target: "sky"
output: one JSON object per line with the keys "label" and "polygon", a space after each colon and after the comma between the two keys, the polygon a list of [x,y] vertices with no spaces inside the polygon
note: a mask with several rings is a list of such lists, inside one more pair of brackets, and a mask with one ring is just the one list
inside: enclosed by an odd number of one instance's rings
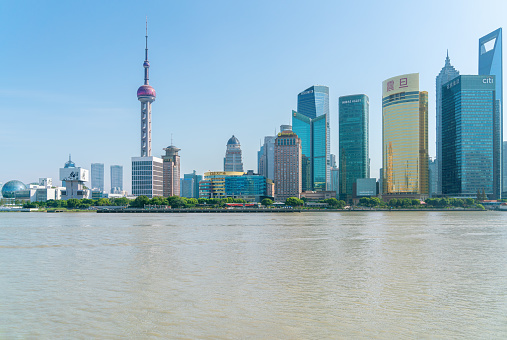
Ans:
{"label": "sky", "polygon": [[131,157],[140,156],[140,105],[136,96],[137,89],[143,82],[145,20],[148,16],[150,82],[158,95],[152,107],[152,154],[160,157],[171,143],[180,148],[181,174],[193,172],[222,171],[227,141],[233,134],[240,140],[245,168],[257,171],[257,152],[264,137],[279,132],[280,124],[291,124],[291,111],[297,109],[297,94],[313,85],[327,85],[330,91],[331,153],[338,155],[338,100],[339,96],[363,93],[370,98],[369,149],[371,161],[371,176],[377,178],[382,164],[382,133],[381,84],[386,78],[409,73],[420,73],[420,91],[429,91],[429,134],[430,156],[435,156],[435,78],[444,65],[447,49],[452,63],[461,74],[478,74],[478,39],[507,23],[507,1],[468,0],[454,1],[219,1],[21,1],[0,1],[1,52],[0,115],[0,183],[15,179],[26,183],[37,182],[40,177],[50,177],[58,184],[59,170],[71,155],[77,166],[90,169],[91,163],[105,163],[105,188],[110,188],[109,167],[114,164],[124,165],[124,189],[131,190]]}

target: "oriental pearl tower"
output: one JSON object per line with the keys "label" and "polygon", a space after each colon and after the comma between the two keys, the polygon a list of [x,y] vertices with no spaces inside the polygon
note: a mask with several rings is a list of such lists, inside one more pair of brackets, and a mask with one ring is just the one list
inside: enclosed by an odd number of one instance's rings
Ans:
{"label": "oriental pearl tower", "polygon": [[141,157],[147,157],[151,156],[151,104],[155,101],[156,95],[155,89],[149,85],[149,69],[150,65],[148,59],[148,50],[147,43],[148,39],[147,20],[146,21],[146,38],[145,59],[143,64],[144,70],[144,85],[140,86],[137,92],[137,97],[141,104]]}

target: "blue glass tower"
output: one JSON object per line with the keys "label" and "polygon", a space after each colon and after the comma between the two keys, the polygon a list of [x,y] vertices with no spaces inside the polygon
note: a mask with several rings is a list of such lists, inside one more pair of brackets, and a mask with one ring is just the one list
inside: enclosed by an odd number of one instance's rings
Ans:
{"label": "blue glass tower", "polygon": [[494,156],[493,167],[495,182],[495,197],[501,198],[502,178],[501,174],[502,156],[503,128],[503,82],[502,75],[503,71],[502,60],[502,27],[479,39],[479,75],[495,75],[495,115],[494,119],[496,128],[493,132]]}
{"label": "blue glass tower", "polygon": [[369,178],[369,157],[368,136],[369,106],[369,97],[363,94],[357,95],[343,96],[339,98],[339,149],[340,153],[339,160],[339,170],[340,174],[339,195],[340,199],[348,201],[353,197],[353,187],[357,180],[361,178]]}
{"label": "blue glass tower", "polygon": [[[303,191],[311,190],[324,191],[330,186],[330,136],[329,113],[329,88],[326,86],[313,86],[298,94],[297,112],[293,110],[292,119],[292,123],[293,131],[301,138],[303,159],[306,157],[310,165],[307,170],[303,163]],[[309,177],[309,181],[304,179]]]}
{"label": "blue glass tower", "polygon": [[451,65],[450,60],[448,53],[445,60],[445,64],[436,78],[436,150],[436,160],[435,158],[436,171],[432,172],[433,177],[436,181],[437,185],[436,194],[442,194],[442,180],[441,182],[442,174],[442,102],[442,85],[459,76],[459,72]]}
{"label": "blue glass tower", "polygon": [[500,183],[495,177],[493,164],[496,158],[494,144],[494,130],[499,128],[495,120],[496,113],[495,96],[495,76],[461,75],[442,86],[442,152],[445,156],[442,160],[442,195],[457,197],[476,197],[478,191],[484,191],[491,198],[497,198],[499,188],[495,187]]}

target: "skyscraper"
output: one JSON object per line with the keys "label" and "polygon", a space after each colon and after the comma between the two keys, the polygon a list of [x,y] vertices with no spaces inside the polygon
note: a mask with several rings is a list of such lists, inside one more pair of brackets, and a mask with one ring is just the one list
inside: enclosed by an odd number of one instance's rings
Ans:
{"label": "skyscraper", "polygon": [[311,190],[324,191],[330,186],[330,136],[329,113],[329,88],[325,86],[313,86],[298,94],[298,100],[297,111],[292,111],[292,122],[293,130],[301,139],[303,155],[308,159],[310,166],[309,170],[303,167],[303,173],[308,175],[310,179],[309,183],[303,179],[303,191]]}
{"label": "skyscraper", "polygon": [[144,71],[144,85],[140,86],[137,92],[137,97],[141,104],[141,157],[132,157],[132,195],[137,196],[144,195],[150,198],[157,196],[162,196],[163,192],[163,182],[162,159],[151,156],[151,105],[156,97],[156,93],[153,87],[149,85],[149,68],[147,40],[148,42],[147,23],[146,26],[146,38],[145,59],[143,63]]}
{"label": "skyscraper", "polygon": [[147,157],[132,157],[132,195],[137,196],[143,195],[152,198],[156,196],[163,196],[163,163],[162,159],[152,156]]}
{"label": "skyscraper", "polygon": [[119,165],[111,165],[110,168],[111,189],[111,193],[121,193],[123,190],[123,166]]}
{"label": "skyscraper", "polygon": [[363,94],[355,95],[343,96],[339,98],[339,168],[340,174],[339,195],[340,199],[347,202],[352,199],[354,183],[360,178],[369,178],[369,146],[368,142],[369,134],[369,97]]}
{"label": "skyscraper", "polygon": [[102,163],[92,163],[91,166],[91,188],[93,189],[97,189],[102,192],[104,191],[104,164]]}
{"label": "skyscraper", "polygon": [[428,184],[428,95],[426,91],[419,92],[419,73],[398,76],[385,80],[382,85],[382,96],[383,160],[383,197],[387,199],[396,197],[427,198],[429,193]]}
{"label": "skyscraper", "polygon": [[234,135],[228,140],[227,145],[226,154],[224,158],[224,171],[243,172],[242,154],[241,150],[241,146],[239,141]]}
{"label": "skyscraper", "polygon": [[442,152],[445,156],[442,160],[442,195],[457,197],[477,197],[477,191],[484,192],[492,199],[498,198],[500,194],[499,181],[494,171],[494,161],[498,159],[497,150],[494,146],[494,131],[499,129],[496,118],[495,97],[495,76],[467,75],[461,75],[442,86]]}
{"label": "skyscraper", "polygon": [[188,174],[184,174],[184,177],[181,182],[180,194],[182,197],[193,198],[199,198],[199,183],[202,179],[202,175],[197,175],[195,170],[194,169],[193,173]]}
{"label": "skyscraper", "polygon": [[301,140],[293,131],[286,131],[280,132],[275,140],[275,193],[274,198],[278,201],[284,201],[290,197],[295,197],[299,198],[302,190],[302,183],[301,160],[302,155]]}
{"label": "skyscraper", "polygon": [[163,193],[164,197],[176,196],[180,196],[180,157],[177,152],[181,150],[173,145],[163,149],[167,153],[162,156],[163,164]]}
{"label": "skyscraper", "polygon": [[437,191],[433,193],[440,194],[442,193],[442,184],[441,180],[442,176],[442,165],[441,161],[443,156],[442,153],[442,94],[442,85],[459,76],[459,72],[451,65],[449,57],[447,52],[445,64],[436,78],[436,148],[436,155],[435,164],[437,169],[435,173],[434,171],[432,174],[436,180],[437,184]]}
{"label": "skyscraper", "polygon": [[495,126],[500,127],[493,131],[493,139],[494,157],[493,164],[494,180],[500,182],[495,184],[495,197],[501,198],[502,182],[502,154],[503,132],[503,75],[502,52],[502,27],[496,30],[479,39],[479,52],[478,75],[495,75],[495,113],[494,118],[495,122]]}
{"label": "skyscraper", "polygon": [[259,152],[258,153],[258,173],[263,176],[272,180],[274,180],[274,154],[275,136],[266,136],[264,139],[264,143]]}
{"label": "skyscraper", "polygon": [[504,141],[503,144],[502,171],[502,184],[503,188],[502,193],[502,197],[506,197],[507,195],[507,141]]}

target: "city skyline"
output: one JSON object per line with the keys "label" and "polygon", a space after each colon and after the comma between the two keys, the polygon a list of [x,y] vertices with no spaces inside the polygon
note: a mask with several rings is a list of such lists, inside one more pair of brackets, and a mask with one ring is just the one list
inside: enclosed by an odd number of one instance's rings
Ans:
{"label": "city skyline", "polygon": [[[150,59],[153,69],[151,81],[158,92],[157,102],[153,109],[153,155],[159,156],[170,141],[170,134],[174,132],[174,143],[181,148],[181,173],[220,170],[223,159],[223,140],[234,133],[242,142],[244,170],[257,169],[257,153],[260,141],[278,131],[279,125],[290,123],[292,109],[296,107],[295,95],[305,88],[319,84],[328,86],[330,91],[331,153],[338,155],[338,96],[361,93],[370,97],[370,142],[371,176],[378,178],[378,169],[382,166],[381,133],[381,81],[393,75],[415,72],[420,73],[420,88],[429,91],[429,154],[435,158],[435,102],[434,81],[448,50],[454,66],[463,74],[477,74],[477,39],[505,25],[505,20],[498,14],[506,5],[496,1],[498,12],[490,13],[484,4],[464,3],[409,5],[403,3],[391,12],[375,12],[381,5],[373,4],[367,7],[326,3],[330,13],[324,14],[276,3],[267,11],[267,3],[237,4],[220,13],[226,6],[215,8],[207,3],[159,5],[147,10],[139,5],[126,4],[118,16],[106,16],[107,10],[116,6],[106,3],[104,13],[98,13],[92,5],[72,4],[50,7],[32,1],[20,5],[2,4],[2,24],[14,33],[4,38],[12,53],[3,57],[5,81],[0,90],[0,96],[4,99],[3,116],[6,121],[0,128],[3,155],[11,160],[0,171],[0,182],[16,179],[26,183],[34,182],[40,177],[58,178],[58,171],[70,152],[80,166],[90,169],[91,163],[118,164],[125,166],[124,188],[131,193],[130,158],[139,152],[139,103],[132,96],[140,80],[145,16],[150,20]],[[417,43],[386,47],[376,41],[375,27],[391,28],[406,25],[412,33],[399,33],[404,38],[416,32],[424,33]],[[462,22],[444,22],[438,31],[412,23],[407,13],[416,7],[432,21],[444,17],[442,13],[452,8],[463,18]],[[284,28],[285,16],[296,19],[308,14],[309,22],[324,30],[322,36],[315,36],[304,30]],[[346,17],[341,24],[333,20],[338,13],[363,11],[364,17],[356,24]],[[304,63],[318,48],[327,45],[330,53],[320,56],[319,63]],[[290,54],[289,46],[303,38],[307,46],[300,53]],[[243,22],[246,8],[260,20],[251,27]],[[203,135],[211,125],[214,132],[204,146],[195,135]],[[277,87],[276,97],[268,98],[264,83]],[[21,67],[11,67],[13,54]],[[208,19],[209,12],[219,15],[219,19]],[[365,42],[357,39],[361,34],[370,38]],[[352,35],[336,33],[345,31],[357,33]],[[85,137],[76,139],[76,131]],[[353,52],[342,55],[344,48]],[[188,28],[200,21],[196,29]],[[254,100],[260,105],[247,105]],[[206,32],[197,28],[210,27]],[[457,40],[455,30],[461,31]],[[37,163],[37,174],[32,168]],[[23,140],[15,138],[24,134]]]}

